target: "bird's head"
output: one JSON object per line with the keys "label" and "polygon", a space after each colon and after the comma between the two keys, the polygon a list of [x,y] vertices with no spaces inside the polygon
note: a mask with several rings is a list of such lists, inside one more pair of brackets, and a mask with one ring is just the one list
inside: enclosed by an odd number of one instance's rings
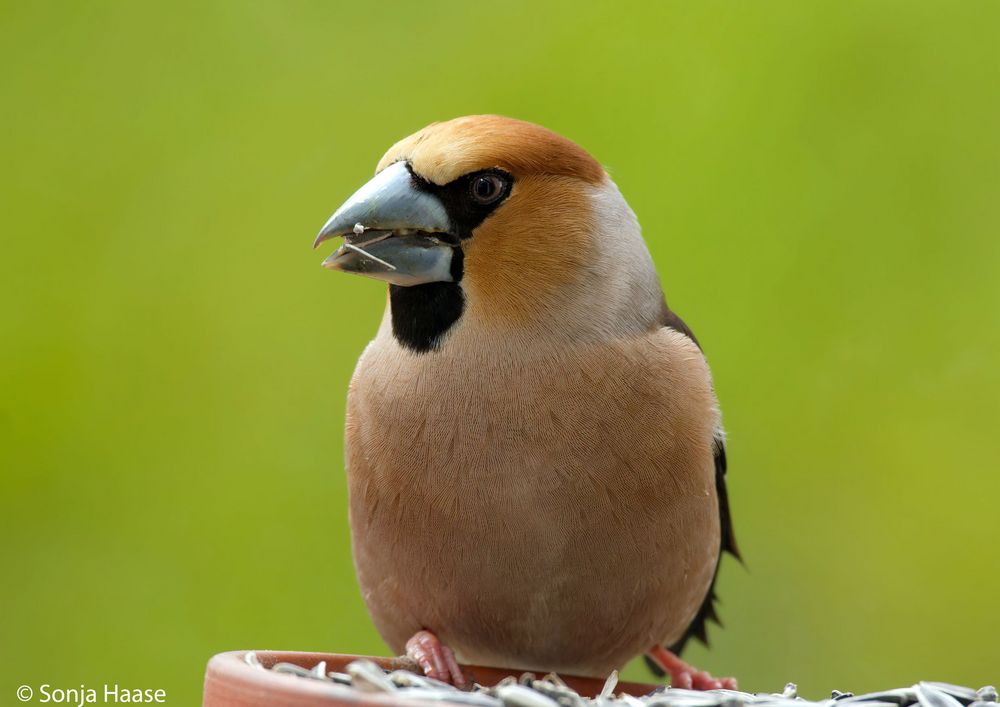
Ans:
{"label": "bird's head", "polygon": [[323,263],[326,268],[364,275],[390,283],[391,332],[403,347],[419,352],[434,351],[463,332],[480,340],[486,331],[503,340],[585,338],[605,333],[648,328],[661,311],[662,294],[634,215],[600,164],[577,144],[538,125],[499,116],[468,116],[429,126],[393,145],[379,162],[375,177],[353,194],[323,226],[313,245],[341,236],[345,242]]}

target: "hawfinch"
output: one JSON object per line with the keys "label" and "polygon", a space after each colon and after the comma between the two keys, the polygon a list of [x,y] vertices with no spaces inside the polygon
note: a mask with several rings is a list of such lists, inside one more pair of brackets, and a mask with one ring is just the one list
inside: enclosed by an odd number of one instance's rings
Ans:
{"label": "hawfinch", "polygon": [[603,677],[642,653],[677,686],[707,689],[735,685],[691,668],[676,655],[692,635],[704,639],[706,620],[714,618],[713,589],[722,550],[737,555],[727,502],[724,436],[709,367],[691,330],[668,308],[636,217],[603,167],[580,146],[540,126],[498,116],[469,116],[431,125],[393,145],[378,164],[375,176],[340,207],[321,229],[315,244],[343,236],[343,243],[323,266],[386,281],[389,293],[382,323],[356,365],[347,398],[346,450],[353,556],[363,597],[381,635],[393,650],[406,653],[430,676],[463,684],[458,662]]}

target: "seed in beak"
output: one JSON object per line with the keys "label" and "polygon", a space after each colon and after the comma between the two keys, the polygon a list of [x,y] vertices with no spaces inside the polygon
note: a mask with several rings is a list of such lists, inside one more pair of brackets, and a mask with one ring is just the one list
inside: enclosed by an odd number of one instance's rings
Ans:
{"label": "seed in beak", "polygon": [[369,259],[380,264],[393,271],[397,270],[397,267],[388,262],[375,256],[359,247],[351,243],[345,241],[343,247],[356,252]]}

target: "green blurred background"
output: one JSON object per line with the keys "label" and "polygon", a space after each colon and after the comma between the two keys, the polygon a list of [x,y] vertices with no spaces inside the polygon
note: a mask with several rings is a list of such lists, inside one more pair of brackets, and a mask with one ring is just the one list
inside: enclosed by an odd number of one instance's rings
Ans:
{"label": "green blurred background", "polygon": [[691,649],[689,658],[754,690],[775,690],[791,679],[813,697],[835,688],[865,690],[934,678],[977,686],[1000,678],[1000,523],[997,516],[1000,397],[1000,5],[995,2],[789,2],[754,3],[446,3],[200,2],[4,3],[0,12],[3,240],[0,256],[0,602],[0,701],[20,684],[163,686],[173,705],[198,704],[204,663],[214,652],[248,647],[386,653],[359,598],[349,554],[341,438],[346,387],[355,361],[381,318],[385,292],[380,284],[322,271],[311,238],[336,206],[369,176],[386,147],[432,120],[495,111],[545,124],[583,144],[607,166],[640,217],[672,305],[694,327],[711,358],[730,436],[731,498],[747,569],[727,559],[720,582],[726,629],[712,629],[713,649]]}

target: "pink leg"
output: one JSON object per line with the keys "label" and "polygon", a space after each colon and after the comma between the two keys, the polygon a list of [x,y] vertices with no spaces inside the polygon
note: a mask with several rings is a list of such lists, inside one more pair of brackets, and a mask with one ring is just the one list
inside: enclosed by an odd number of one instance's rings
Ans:
{"label": "pink leg", "polygon": [[670,677],[671,687],[700,690],[723,689],[737,689],[737,682],[735,678],[715,678],[705,671],[699,671],[665,648],[658,645],[653,647],[647,652],[647,656],[663,669]]}
{"label": "pink leg", "polygon": [[435,634],[427,630],[421,630],[408,640],[406,644],[406,654],[411,660],[415,661],[426,676],[435,679],[452,684],[460,688],[465,687],[465,680],[456,660],[452,650],[441,642]]}

